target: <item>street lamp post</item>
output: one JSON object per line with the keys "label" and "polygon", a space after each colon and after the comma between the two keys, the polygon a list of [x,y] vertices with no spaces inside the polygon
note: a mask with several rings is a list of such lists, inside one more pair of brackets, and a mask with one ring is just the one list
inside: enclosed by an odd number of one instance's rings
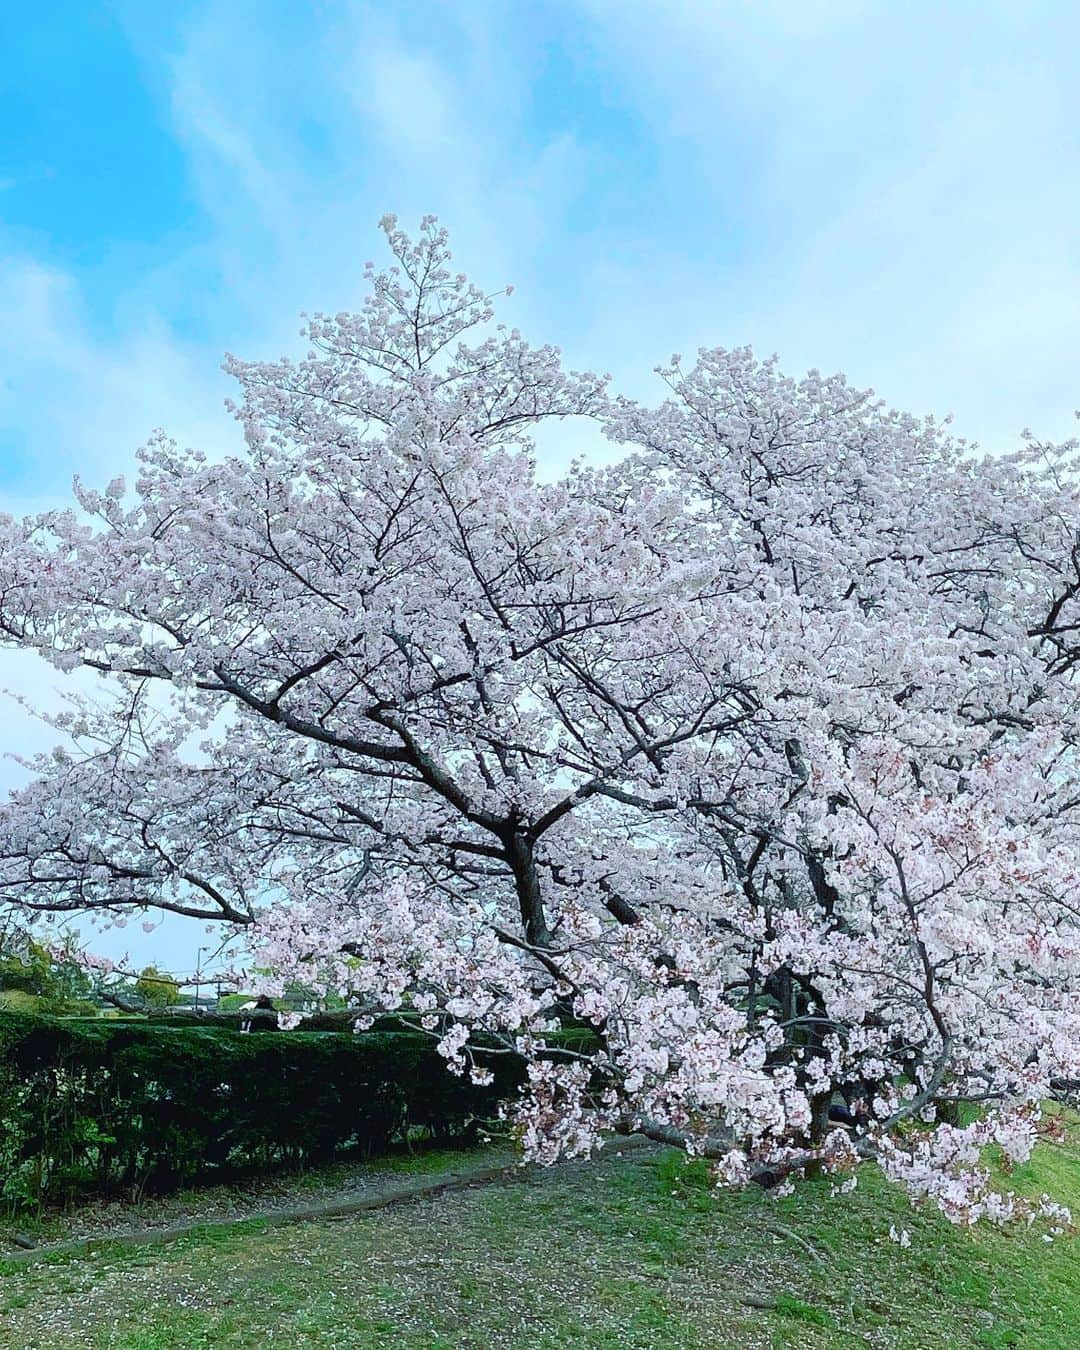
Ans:
{"label": "street lamp post", "polygon": [[197,1015],[202,1011],[200,1001],[202,959],[203,953],[209,949],[204,946],[197,949],[197,959],[194,984],[195,984],[195,1009]]}

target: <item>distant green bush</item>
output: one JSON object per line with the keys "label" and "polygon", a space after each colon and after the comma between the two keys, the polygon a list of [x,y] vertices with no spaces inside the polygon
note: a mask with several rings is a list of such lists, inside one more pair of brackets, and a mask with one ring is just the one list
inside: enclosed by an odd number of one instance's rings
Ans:
{"label": "distant green bush", "polygon": [[493,1057],[496,1083],[483,1088],[448,1073],[430,1038],[414,1032],[245,1034],[232,1028],[141,1021],[60,1019],[0,1012],[0,1192],[10,1207],[66,1199],[79,1193],[166,1190],[240,1169],[268,1169],[326,1161],[344,1149],[374,1153],[417,1129],[439,1138],[463,1134],[477,1118],[490,1117],[521,1080],[522,1068],[511,1056]]}
{"label": "distant green bush", "polygon": [[151,1008],[170,1008],[183,1002],[178,982],[175,978],[154,965],[148,965],[141,972],[134,986],[134,993],[144,1006]]}
{"label": "distant green bush", "polygon": [[95,1016],[97,1008],[91,997],[92,990],[89,978],[74,956],[62,954],[58,956],[43,945],[32,940],[26,940],[15,950],[0,948],[0,1012],[10,1012],[56,1016]]}
{"label": "distant green bush", "polygon": [[21,988],[0,989],[0,1012],[9,1012],[29,1014],[36,1012],[41,1002],[40,997]]}
{"label": "distant green bush", "polygon": [[0,1013],[40,1014],[57,1017],[96,1017],[98,1013],[97,1005],[87,999],[48,998],[30,993],[22,989],[0,989]]}

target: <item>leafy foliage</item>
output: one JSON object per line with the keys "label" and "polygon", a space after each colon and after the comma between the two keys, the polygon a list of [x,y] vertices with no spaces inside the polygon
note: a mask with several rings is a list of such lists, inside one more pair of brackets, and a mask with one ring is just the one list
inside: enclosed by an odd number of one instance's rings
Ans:
{"label": "leafy foliage", "polygon": [[140,973],[134,987],[134,993],[147,1007],[161,1009],[175,1006],[182,1002],[179,984],[174,978],[154,965],[148,965]]}
{"label": "leafy foliage", "polygon": [[0,1192],[11,1205],[60,1198],[78,1192],[171,1188],[238,1168],[271,1168],[325,1160],[344,1148],[374,1153],[415,1128],[440,1136],[463,1132],[475,1118],[494,1114],[500,1090],[508,1093],[521,1071],[511,1065],[501,1069],[498,1087],[482,1088],[446,1074],[430,1037],[405,1032],[350,1035],[300,1033],[247,1035],[230,1029],[169,1026],[147,1022],[83,1021],[9,1015],[0,1020]]}
{"label": "leafy foliage", "polygon": [[94,1005],[91,1000],[92,986],[91,980],[73,953],[62,948],[56,952],[24,935],[0,948],[0,1010],[63,1016],[93,1015]]}

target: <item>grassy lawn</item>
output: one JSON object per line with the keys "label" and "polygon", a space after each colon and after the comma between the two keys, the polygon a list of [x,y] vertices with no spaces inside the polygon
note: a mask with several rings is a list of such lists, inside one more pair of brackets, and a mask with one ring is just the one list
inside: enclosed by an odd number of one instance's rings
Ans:
{"label": "grassy lawn", "polygon": [[[633,1153],[347,1218],[265,1230],[255,1220],[232,1227],[209,1227],[170,1245],[129,1249],[101,1245],[91,1255],[0,1269],[0,1345],[29,1350],[191,1350],[195,1347],[511,1347],[843,1347],[1030,1347],[1034,1350],[1074,1350],[1080,1343],[1080,1239],[1071,1236],[1047,1245],[1038,1231],[961,1233],[931,1213],[918,1213],[868,1171],[853,1194],[832,1198],[828,1182],[812,1183],[780,1201],[756,1191],[715,1194],[697,1168],[668,1153]],[[1070,1149],[1044,1150],[1012,1179],[1016,1187],[1069,1198],[1080,1211],[1080,1140]],[[890,1223],[909,1230],[909,1248],[888,1241]]]}
{"label": "grassy lawn", "polygon": [[447,1173],[502,1162],[511,1166],[515,1155],[509,1142],[484,1151],[465,1147],[434,1147],[423,1143],[372,1158],[347,1160],[303,1171],[288,1170],[234,1179],[233,1183],[222,1183],[145,1197],[140,1202],[87,1202],[68,1209],[46,1209],[39,1213],[11,1213],[0,1215],[0,1253],[8,1249],[13,1233],[25,1234],[42,1244],[101,1237],[120,1226],[130,1230],[165,1228],[197,1221],[208,1224],[229,1223],[274,1209],[285,1209],[395,1189],[408,1179],[439,1178]]}

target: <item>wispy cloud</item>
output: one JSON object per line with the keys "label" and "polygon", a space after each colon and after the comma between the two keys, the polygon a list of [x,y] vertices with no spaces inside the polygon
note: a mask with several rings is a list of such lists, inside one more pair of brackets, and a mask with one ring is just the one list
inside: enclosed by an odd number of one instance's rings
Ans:
{"label": "wispy cloud", "polygon": [[[641,299],[637,328],[683,350],[697,343],[752,341],[766,351],[779,350],[788,368],[841,368],[913,411],[956,412],[958,429],[994,448],[1012,444],[1025,424],[1057,438],[1071,435],[1079,390],[1073,354],[1080,346],[1080,142],[1080,101],[1066,66],[1080,29],[1074,9],[1053,4],[982,6],[977,24],[966,7],[845,3],[825,6],[674,4],[661,14],[649,5],[591,0],[594,46],[658,138],[668,137],[700,210],[685,226],[685,247],[662,251],[651,296]],[[603,265],[599,284],[636,295],[631,267]],[[744,235],[733,257],[720,229],[711,248],[706,233],[716,224]]]}
{"label": "wispy cloud", "polygon": [[[89,480],[129,464],[135,450],[156,427],[165,425],[184,443],[215,445],[229,431],[228,420],[219,414],[224,382],[203,354],[186,349],[161,316],[147,311],[117,336],[107,340],[90,320],[77,282],[69,273],[28,256],[0,258],[0,432],[10,473],[15,472],[18,494],[28,504],[53,499],[77,471]],[[11,510],[13,494],[7,493],[5,504]]]}

